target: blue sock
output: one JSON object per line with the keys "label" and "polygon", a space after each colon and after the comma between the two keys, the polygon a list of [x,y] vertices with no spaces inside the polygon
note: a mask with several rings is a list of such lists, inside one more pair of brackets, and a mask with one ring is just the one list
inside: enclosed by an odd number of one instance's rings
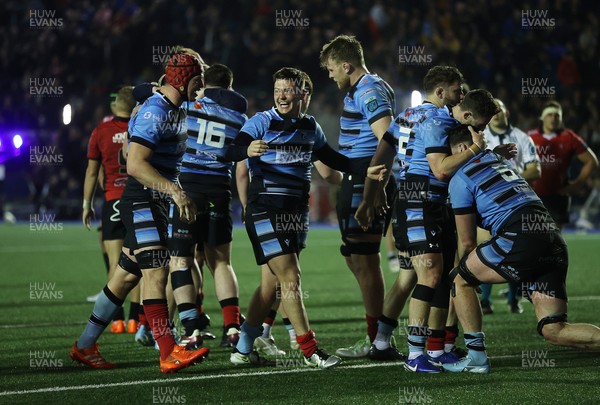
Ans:
{"label": "blue sock", "polygon": [[480,286],[482,293],[481,297],[481,301],[488,301],[491,305],[491,298],[492,284],[481,284]]}
{"label": "blue sock", "polygon": [[252,326],[245,322],[240,326],[240,333],[239,340],[236,346],[236,348],[240,353],[244,354],[248,354],[252,352],[255,339],[261,336],[262,332],[261,327],[257,326]]}
{"label": "blue sock", "polygon": [[472,358],[477,364],[483,364],[487,359],[487,354],[485,350],[485,336],[483,332],[464,332],[464,336],[465,344],[468,350],[468,357]]}
{"label": "blue sock", "polygon": [[422,326],[408,325],[408,340],[409,360],[413,360],[423,354],[424,354],[427,337],[428,327],[426,326]]}
{"label": "blue sock", "polygon": [[117,298],[109,289],[106,285],[98,297],[95,303],[92,313],[84,330],[77,342],[77,348],[91,348],[97,341],[99,337],[110,322],[116,312],[123,305],[123,300]]}

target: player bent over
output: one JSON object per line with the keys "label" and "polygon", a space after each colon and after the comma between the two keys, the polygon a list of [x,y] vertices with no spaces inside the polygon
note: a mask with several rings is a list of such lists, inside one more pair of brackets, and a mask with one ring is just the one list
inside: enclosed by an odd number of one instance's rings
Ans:
{"label": "player bent over", "polygon": [[[442,365],[446,371],[459,372],[490,373],[490,363],[485,351],[485,338],[482,329],[482,314],[474,288],[482,283],[502,283],[509,281],[521,283],[533,304],[538,322],[537,331],[549,342],[556,345],[595,350],[600,349],[600,328],[590,324],[571,324],[567,322],[567,294],[565,284],[568,265],[567,247],[561,235],[560,230],[539,198],[524,179],[516,174],[499,156],[488,150],[475,154],[452,178],[449,185],[450,195],[460,242],[459,253],[462,257],[459,265],[450,273],[454,283],[456,312],[463,327],[466,346],[469,350],[467,356],[456,363]],[[472,143],[471,135],[464,126],[450,131],[450,142],[453,154],[458,154],[468,149]],[[491,232],[492,239],[476,246],[476,228],[478,219],[483,228]]]}
{"label": "player bent over", "polygon": [[165,288],[168,274],[166,266],[168,262],[167,243],[169,196],[173,198],[184,221],[193,222],[196,214],[196,208],[192,200],[185,194],[176,181],[185,147],[186,135],[185,110],[180,107],[194,89],[189,89],[192,79],[203,74],[202,60],[197,53],[175,53],[170,57],[165,70],[165,83],[158,92],[148,98],[130,122],[129,131],[131,136],[127,162],[128,180],[121,199],[121,213],[126,229],[126,239],[117,270],[99,297],[83,333],[73,346],[70,355],[73,360],[94,368],[114,368],[114,364],[107,362],[99,353],[96,341],[108,324],[114,313],[121,305],[128,292],[136,286],[143,274],[144,278],[142,295],[145,313],[160,350],[160,370],[164,373],[171,373],[194,364],[208,355],[208,348],[203,347],[193,352],[177,345],[172,334],[169,322]]}

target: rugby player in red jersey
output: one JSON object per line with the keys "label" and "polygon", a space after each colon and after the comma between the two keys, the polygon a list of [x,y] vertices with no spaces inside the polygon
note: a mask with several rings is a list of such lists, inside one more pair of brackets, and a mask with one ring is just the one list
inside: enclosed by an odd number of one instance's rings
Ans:
{"label": "rugby player in red jersey", "polygon": [[[534,184],[534,190],[561,230],[569,221],[570,196],[583,186],[588,178],[598,166],[598,160],[595,154],[575,132],[565,127],[562,121],[562,107],[557,101],[550,101],[545,106],[540,116],[542,123],[541,127],[528,132],[536,146],[537,151],[540,157],[542,171],[541,176]],[[583,165],[577,176],[573,181],[569,181],[568,176],[569,165],[575,156]]]}

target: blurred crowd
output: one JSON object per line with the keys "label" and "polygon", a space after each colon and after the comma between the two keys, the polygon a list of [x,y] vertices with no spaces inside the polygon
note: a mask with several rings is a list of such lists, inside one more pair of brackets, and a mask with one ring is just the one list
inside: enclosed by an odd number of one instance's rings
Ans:
{"label": "blurred crowd", "polygon": [[[120,84],[134,84],[157,79],[161,72],[161,56],[169,46],[181,44],[198,50],[207,63],[224,63],[231,67],[235,75],[234,88],[249,98],[249,114],[272,107],[272,72],[285,65],[297,66],[309,73],[316,86],[310,110],[322,124],[332,144],[336,145],[343,95],[319,65],[319,52],[323,44],[340,33],[353,34],[363,43],[368,68],[388,81],[396,91],[398,113],[410,103],[410,92],[420,89],[425,71],[437,63],[459,66],[471,88],[485,88],[504,101],[511,113],[511,123],[526,131],[537,126],[542,104],[552,97],[563,103],[564,123],[584,138],[597,154],[600,150],[599,3],[595,1],[564,0],[527,2],[504,0],[477,1],[429,0],[418,2],[400,2],[393,0],[286,1],[270,0],[246,1],[241,0],[192,2],[183,0],[41,1],[3,1],[4,13],[0,14],[2,108],[0,112],[0,136],[16,129],[29,134],[28,145],[54,145],[63,157],[61,165],[32,165],[26,150],[21,157],[6,162],[7,202],[24,195],[37,205],[60,212],[65,217],[78,217],[85,168],[87,140],[92,130],[109,112],[109,93]],[[532,78],[546,79],[544,85],[551,93],[544,96],[524,94],[523,81]],[[31,89],[40,86],[39,78],[56,79],[52,84],[61,94],[45,95]],[[405,63],[398,56],[408,48],[421,54],[426,63]],[[68,103],[74,108],[72,122],[67,126],[62,123],[62,107]],[[293,16],[294,24],[281,23],[286,16]],[[538,26],[529,24],[531,15],[537,15]],[[40,14],[53,24],[40,24]],[[538,10],[540,14],[528,14],[528,10]]]}

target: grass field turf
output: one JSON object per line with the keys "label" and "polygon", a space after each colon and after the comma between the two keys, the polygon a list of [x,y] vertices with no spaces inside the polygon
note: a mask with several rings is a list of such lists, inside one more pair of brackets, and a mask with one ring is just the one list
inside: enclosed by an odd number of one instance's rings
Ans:
{"label": "grass field turf", "polygon": [[[96,292],[106,283],[95,232],[87,232],[79,225],[66,225],[57,232],[31,231],[28,225],[0,225],[0,263],[2,275],[0,286],[0,403],[109,404],[184,403],[193,404],[238,403],[331,403],[350,404],[435,403],[475,404],[559,403],[568,404],[600,403],[600,353],[579,352],[550,346],[537,334],[532,306],[525,302],[523,315],[511,315],[500,297],[495,299],[495,313],[484,319],[488,353],[492,358],[492,375],[451,374],[425,375],[405,372],[399,364],[380,364],[362,360],[346,360],[340,368],[328,370],[283,367],[263,369],[233,367],[229,362],[229,351],[218,347],[218,341],[207,341],[212,353],[205,362],[169,376],[159,373],[158,354],[154,349],[142,347],[133,341],[133,335],[112,335],[106,332],[99,340],[101,352],[108,360],[117,362],[120,367],[114,370],[100,371],[73,365],[68,355],[70,348],[81,332],[92,308],[84,298]],[[308,247],[302,256],[303,286],[308,314],[321,346],[331,353],[338,347],[350,345],[366,334],[363,309],[357,285],[340,256],[338,231],[331,229],[313,229],[309,234]],[[598,274],[600,235],[567,235],[571,262],[568,280],[570,321],[600,323],[600,278]],[[242,312],[259,280],[259,272],[244,230],[235,229],[233,263],[239,280]],[[213,331],[220,337],[221,312],[214,294],[212,279],[208,274],[205,286],[205,309],[212,319]],[[281,349],[289,350],[288,336],[279,318],[272,332]],[[32,284],[45,287],[51,299],[31,299]],[[396,338],[401,351],[406,351],[405,334],[397,331]],[[387,287],[395,278],[384,264]],[[529,351],[529,368],[522,352]],[[35,362],[36,353],[47,361]],[[36,367],[35,364],[58,366],[54,368]],[[296,354],[286,360],[299,360]],[[457,343],[464,346],[461,335]]]}

